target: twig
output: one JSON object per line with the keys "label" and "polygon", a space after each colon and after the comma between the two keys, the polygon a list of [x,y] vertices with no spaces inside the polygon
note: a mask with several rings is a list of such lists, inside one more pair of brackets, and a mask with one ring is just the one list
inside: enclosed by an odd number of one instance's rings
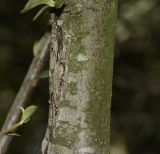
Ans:
{"label": "twig", "polygon": [[11,126],[12,127],[7,128],[4,130],[0,132],[0,138],[3,136],[13,132],[20,126],[22,125],[21,121],[20,121],[16,123]]}
{"label": "twig", "polygon": [[[9,128],[15,124],[18,120],[20,116],[21,112],[22,111],[18,110],[18,107],[22,106],[23,108],[29,101],[27,100],[29,100],[33,91],[37,85],[37,83],[39,79],[39,74],[43,68],[46,62],[47,58],[49,54],[49,47],[51,38],[49,34],[45,34],[44,38],[45,37],[46,38],[40,50],[36,55],[33,60],[28,71],[24,80],[18,93],[17,94],[15,99],[9,111],[3,126],[2,128],[2,132],[3,131],[8,128]],[[0,138],[0,154],[5,154],[7,151],[10,143],[12,139],[12,136],[4,136]]]}

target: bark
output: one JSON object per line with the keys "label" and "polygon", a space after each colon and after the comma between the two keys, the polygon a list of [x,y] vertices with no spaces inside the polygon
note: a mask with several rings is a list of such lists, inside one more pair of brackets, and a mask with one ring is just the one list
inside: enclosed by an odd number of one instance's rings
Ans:
{"label": "bark", "polygon": [[109,154],[110,138],[110,116],[112,79],[114,47],[115,31],[115,26],[117,6],[116,0],[96,0],[92,1],[82,0],[67,0],[63,13],[59,16],[59,10],[57,10],[51,15],[52,19],[52,37],[50,55],[50,69],[49,73],[50,79],[50,96],[49,119],[46,134],[42,144],[42,154]]}

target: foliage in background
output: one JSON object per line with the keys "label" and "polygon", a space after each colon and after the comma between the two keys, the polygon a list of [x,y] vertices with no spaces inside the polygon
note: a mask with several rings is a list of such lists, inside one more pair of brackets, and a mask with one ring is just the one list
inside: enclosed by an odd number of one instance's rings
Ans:
{"label": "foliage in background", "polygon": [[160,122],[159,115],[160,117],[160,70],[160,51],[159,53],[160,48],[159,44],[160,38],[160,1],[156,0],[120,0],[118,24],[117,27],[117,48],[115,62],[113,90],[112,115],[112,143],[117,140],[117,134],[121,134],[122,138],[120,140],[125,142],[129,154],[159,154],[160,152],[158,143],[160,142]]}

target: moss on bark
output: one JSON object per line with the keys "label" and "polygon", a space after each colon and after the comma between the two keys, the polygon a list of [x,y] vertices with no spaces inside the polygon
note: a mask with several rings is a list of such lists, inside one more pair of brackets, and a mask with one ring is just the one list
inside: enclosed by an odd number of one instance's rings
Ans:
{"label": "moss on bark", "polygon": [[[116,0],[96,0],[92,1],[80,0],[68,0],[66,3],[66,8],[68,13],[63,13],[59,20],[61,20],[61,27],[63,31],[63,48],[61,52],[66,51],[67,55],[65,60],[66,64],[65,79],[63,88],[63,92],[59,101],[58,113],[57,118],[58,124],[55,131],[53,140],[48,140],[47,134],[44,140],[42,151],[47,151],[47,154],[55,153],[56,154],[86,154],[90,153],[95,154],[109,154],[110,136],[110,112],[112,89],[113,56],[114,54],[115,25],[117,8],[116,7],[117,3]],[[53,129],[47,129],[48,133]]]}

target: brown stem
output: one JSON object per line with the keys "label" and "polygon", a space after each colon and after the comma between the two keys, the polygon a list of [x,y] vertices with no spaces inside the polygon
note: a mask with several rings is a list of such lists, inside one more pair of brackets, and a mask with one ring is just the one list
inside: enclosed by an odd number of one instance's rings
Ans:
{"label": "brown stem", "polygon": [[[18,93],[17,94],[15,99],[9,111],[3,126],[2,129],[2,131],[6,129],[7,128],[9,128],[17,122],[19,118],[21,113],[19,109],[18,111],[17,108],[21,106],[23,107],[30,101],[28,101],[30,98],[33,91],[37,85],[37,83],[39,79],[39,74],[42,70],[46,62],[46,60],[49,54],[49,49],[50,41],[51,39],[49,34],[45,34],[45,41],[44,41],[42,46],[39,51],[34,58],[32,62],[24,80]],[[0,140],[0,154],[4,154],[6,153],[12,138],[12,136],[2,136]]]}
{"label": "brown stem", "polygon": [[0,132],[0,138],[3,136],[13,132],[20,126],[22,125],[21,121],[20,121],[16,123],[10,127]]}

